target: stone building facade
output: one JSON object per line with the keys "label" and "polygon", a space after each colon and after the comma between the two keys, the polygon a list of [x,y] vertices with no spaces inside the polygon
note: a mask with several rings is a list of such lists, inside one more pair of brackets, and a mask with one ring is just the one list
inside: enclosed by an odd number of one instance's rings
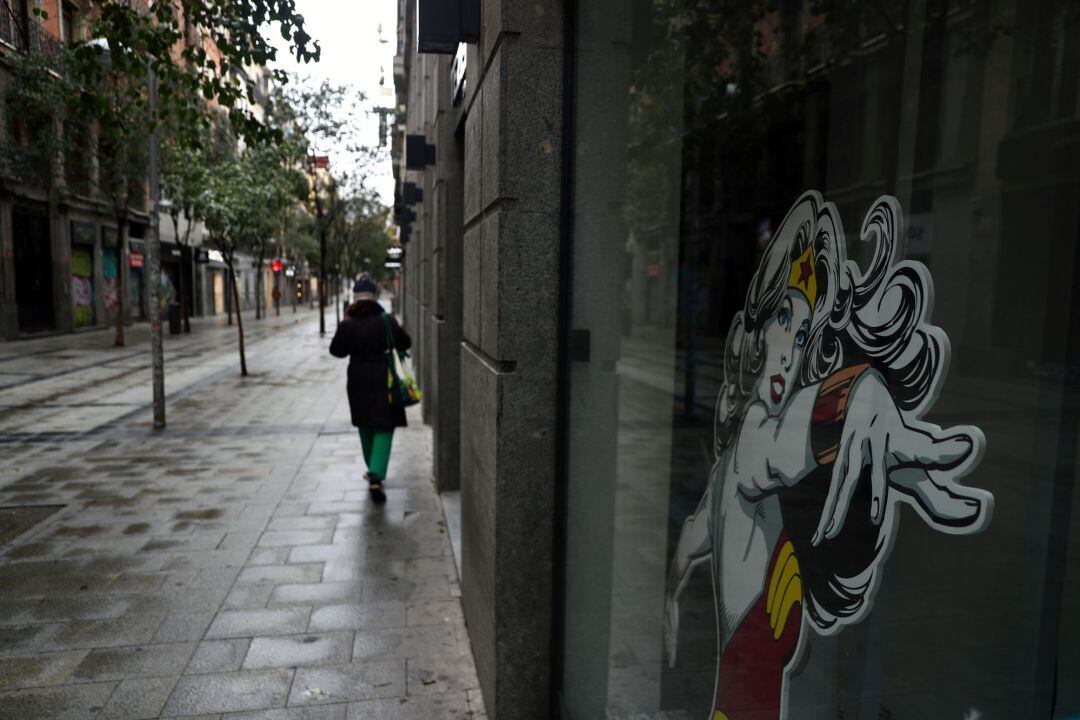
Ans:
{"label": "stone building facade", "polygon": [[[399,54],[396,75],[400,103],[408,108],[394,141],[399,157],[399,188],[407,181],[421,191],[423,199],[412,206],[416,219],[405,228],[404,317],[417,345],[414,354],[419,381],[426,392],[424,416],[435,432],[434,470],[440,489],[461,489],[463,602],[487,706],[494,717],[542,717],[548,704],[552,618],[556,383],[559,298],[563,19],[557,5],[509,1],[484,3],[480,39],[457,56],[416,53],[415,3],[400,3]],[[414,171],[418,145],[404,142],[403,135],[422,136],[434,150],[434,162]]]}

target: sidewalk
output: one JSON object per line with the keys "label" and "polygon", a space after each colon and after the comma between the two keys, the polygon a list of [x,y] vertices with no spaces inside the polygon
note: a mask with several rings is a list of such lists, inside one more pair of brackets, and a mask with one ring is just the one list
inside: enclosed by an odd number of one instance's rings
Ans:
{"label": "sidewalk", "polygon": [[[316,313],[309,313],[250,344],[250,378],[239,378],[234,344],[209,338],[186,347],[190,383],[173,386],[166,432],[153,433],[147,412],[91,414],[82,427],[32,415],[39,401],[26,406],[33,433],[0,424],[0,507],[14,507],[37,523],[0,552],[0,718],[136,719],[181,717],[286,720],[485,718],[459,601],[460,593],[440,504],[431,479],[431,436],[415,407],[395,440],[385,507],[369,503],[344,391],[345,364],[327,355],[328,338],[318,338]],[[68,395],[102,405],[122,394],[130,375],[114,379],[91,379]],[[0,344],[0,373],[11,353],[19,344]],[[76,410],[53,408],[61,419]],[[184,360],[178,346],[171,368]],[[145,399],[128,399],[145,411]]]}

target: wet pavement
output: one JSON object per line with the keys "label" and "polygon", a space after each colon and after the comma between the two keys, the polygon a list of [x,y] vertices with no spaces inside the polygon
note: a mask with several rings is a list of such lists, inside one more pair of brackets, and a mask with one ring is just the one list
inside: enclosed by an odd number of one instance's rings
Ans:
{"label": "wet pavement", "polygon": [[239,378],[234,329],[215,319],[197,320],[192,335],[166,339],[168,429],[157,434],[150,428],[148,355],[145,327],[130,330],[128,348],[113,348],[109,331],[0,344],[0,506],[19,535],[0,548],[0,718],[128,719],[190,717],[238,720],[317,720],[485,718],[459,601],[459,586],[441,504],[431,481],[431,437],[411,408],[410,427],[396,434],[385,507],[370,503],[363,481],[358,438],[350,424],[344,388],[345,364],[327,355],[328,338],[318,338],[316,314],[304,310],[256,322],[247,316],[249,378]]}

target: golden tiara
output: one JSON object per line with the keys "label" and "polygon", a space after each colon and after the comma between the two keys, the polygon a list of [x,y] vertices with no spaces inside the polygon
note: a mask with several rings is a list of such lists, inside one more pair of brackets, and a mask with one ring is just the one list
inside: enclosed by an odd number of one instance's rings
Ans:
{"label": "golden tiara", "polygon": [[813,247],[811,244],[804,253],[791,263],[790,272],[788,280],[788,287],[801,292],[808,301],[812,311],[815,306],[817,291],[817,287]]}

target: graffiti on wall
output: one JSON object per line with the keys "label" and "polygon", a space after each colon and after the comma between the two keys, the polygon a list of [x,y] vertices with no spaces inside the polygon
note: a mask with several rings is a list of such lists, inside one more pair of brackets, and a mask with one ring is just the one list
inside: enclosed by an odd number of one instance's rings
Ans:
{"label": "graffiti on wall", "polygon": [[102,286],[103,304],[107,318],[115,318],[119,305],[118,280],[118,271],[119,267],[116,248],[102,248]]}
{"label": "graffiti on wall", "polygon": [[803,193],[768,240],[740,312],[733,318],[724,348],[724,377],[715,412],[715,459],[704,495],[694,513],[684,521],[671,565],[665,632],[668,661],[674,667],[678,656],[679,597],[693,571],[708,564],[712,570],[720,650],[711,719],[786,718],[788,681],[803,652],[808,631],[827,636],[861,620],[871,609],[884,564],[896,540],[900,505],[907,505],[931,527],[949,535],[982,531],[991,520],[992,493],[959,482],[980,460],[985,444],[982,432],[970,424],[943,428],[920,419],[936,403],[951,357],[948,336],[930,322],[934,286],[925,265],[900,258],[901,207],[894,197],[884,196],[874,202],[862,223],[861,240],[873,244],[873,257],[865,271],[846,257],[847,244],[837,209],[814,190]]}
{"label": "graffiti on wall", "polygon": [[93,325],[95,321],[93,281],[93,254],[94,250],[92,246],[73,246],[71,254],[71,265],[72,299],[74,322],[75,327],[84,327]]}

